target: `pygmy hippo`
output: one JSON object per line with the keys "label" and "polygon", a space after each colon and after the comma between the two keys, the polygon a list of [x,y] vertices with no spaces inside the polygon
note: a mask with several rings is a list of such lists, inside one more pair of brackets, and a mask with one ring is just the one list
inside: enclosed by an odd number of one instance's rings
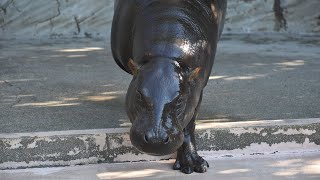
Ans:
{"label": "pygmy hippo", "polygon": [[111,35],[112,54],[117,64],[125,71],[134,76],[129,86],[126,97],[126,108],[127,114],[132,124],[130,135],[131,142],[138,150],[153,155],[165,155],[177,152],[177,158],[172,168],[188,174],[195,172],[206,172],[209,166],[207,162],[197,154],[194,134],[196,117],[201,102],[203,90],[207,83],[213,65],[217,44],[223,28],[227,2],[223,0],[116,0]]}

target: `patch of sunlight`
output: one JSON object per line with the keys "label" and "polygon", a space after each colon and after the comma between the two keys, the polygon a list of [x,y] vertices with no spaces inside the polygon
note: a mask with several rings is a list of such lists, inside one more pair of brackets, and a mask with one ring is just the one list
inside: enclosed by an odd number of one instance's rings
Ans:
{"label": "patch of sunlight", "polygon": [[308,164],[313,164],[320,165],[320,159],[316,159],[308,161]]}
{"label": "patch of sunlight", "polygon": [[230,169],[228,170],[224,170],[217,173],[220,174],[229,174],[242,173],[249,172],[252,170],[248,169]]}
{"label": "patch of sunlight", "polygon": [[[246,121],[230,122],[230,119],[225,118],[221,118],[221,119],[208,120],[204,120],[208,122],[202,123],[198,123],[202,121],[203,121],[203,120],[197,120],[197,122],[196,129],[201,130],[201,129],[220,128],[226,128],[244,126],[254,126],[268,124],[270,123],[270,120],[264,120],[250,121]],[[284,121],[282,120],[272,120],[272,123],[281,123]],[[211,121],[213,122],[210,122]]]}
{"label": "patch of sunlight", "polygon": [[307,165],[302,168],[302,173],[305,174],[320,174],[320,164],[316,165]]}
{"label": "patch of sunlight", "polygon": [[253,65],[258,66],[263,66],[268,64],[260,63],[253,63]]}
{"label": "patch of sunlight", "polygon": [[81,104],[79,103],[66,103],[63,101],[47,101],[49,102],[44,102],[28,103],[14,105],[14,107],[25,107],[29,106],[38,107],[56,107],[73,106]]}
{"label": "patch of sunlight", "polygon": [[265,75],[253,75],[251,76],[242,76],[228,77],[224,79],[228,81],[237,80],[250,80],[262,77],[265,77]]}
{"label": "patch of sunlight", "polygon": [[89,47],[85,48],[71,49],[63,49],[57,51],[59,52],[84,52],[93,51],[104,50],[104,48],[98,47]]}
{"label": "patch of sunlight", "polygon": [[235,76],[231,77],[223,76],[211,76],[210,75],[209,80],[214,80],[221,79],[229,81],[236,80],[250,80],[258,78],[265,77],[265,75],[263,75],[257,74],[259,75],[243,76]]}
{"label": "patch of sunlight", "polygon": [[17,100],[13,99],[4,99],[0,101],[4,102],[15,102]]}
{"label": "patch of sunlight", "polygon": [[117,98],[117,96],[88,96],[84,98],[86,99],[85,100],[97,102],[111,100]]}
{"label": "patch of sunlight", "polygon": [[275,164],[271,165],[271,166],[284,168],[288,167],[292,167],[291,168],[285,169],[283,169],[277,172],[273,173],[273,175],[280,176],[293,176],[299,174],[307,174],[311,175],[320,174],[320,159],[311,160],[306,162],[300,159],[294,159],[290,160],[280,161]]}
{"label": "patch of sunlight", "polygon": [[224,79],[229,81],[232,80],[248,80],[255,79],[255,77],[253,76],[236,76],[238,77],[232,77],[226,78]]}
{"label": "patch of sunlight", "polygon": [[211,76],[210,75],[209,80],[214,80],[224,78],[227,76]]}
{"label": "patch of sunlight", "polygon": [[201,120],[197,120],[196,123],[197,125],[200,124],[212,123],[221,122],[227,122],[231,120],[228,118],[217,118],[215,119],[211,119]]}
{"label": "patch of sunlight", "polygon": [[278,161],[277,162],[272,164],[271,166],[274,167],[285,167],[297,165],[301,163],[302,163],[303,160],[301,159],[292,159],[288,160]]}
{"label": "patch of sunlight", "polygon": [[142,169],[144,170],[130,171],[126,171],[112,172],[108,172],[96,174],[99,179],[107,179],[105,180],[112,179],[127,179],[138,178],[149,177],[154,175],[157,173],[166,172],[162,170],[152,169]]}
{"label": "patch of sunlight", "polygon": [[293,60],[295,61],[291,61],[279,63],[275,63],[276,65],[287,66],[299,66],[304,65],[304,60]]}
{"label": "patch of sunlight", "polygon": [[108,84],[104,85],[101,86],[105,87],[111,87],[115,85],[113,84]]}
{"label": "patch of sunlight", "polygon": [[69,55],[65,57],[72,58],[85,57],[87,57],[87,55]]}
{"label": "patch of sunlight", "polygon": [[30,94],[26,94],[28,95],[24,95],[10,96],[7,97],[11,98],[18,98],[29,97],[33,97],[36,95]]}
{"label": "patch of sunlight", "polygon": [[36,81],[46,80],[46,78],[40,79],[33,79],[29,78],[31,79],[19,79],[5,80],[0,80],[0,83],[6,83],[21,82]]}
{"label": "patch of sunlight", "polygon": [[317,160],[312,160],[307,162],[308,165],[307,165],[303,167],[302,168],[301,170],[303,174],[320,174],[320,159],[315,159]]}
{"label": "patch of sunlight", "polygon": [[124,122],[120,124],[120,127],[131,127],[133,125],[129,122]]}
{"label": "patch of sunlight", "polygon": [[124,94],[127,92],[125,91],[109,91],[111,92],[107,92],[99,93],[102,95],[113,95]]}
{"label": "patch of sunlight", "polygon": [[119,119],[120,125],[120,127],[131,127],[132,124],[130,123],[128,119]]}
{"label": "patch of sunlight", "polygon": [[296,168],[291,168],[289,169],[283,170],[273,173],[273,175],[278,176],[293,176],[299,174],[300,171]]}
{"label": "patch of sunlight", "polygon": [[74,101],[79,100],[79,98],[62,98],[63,101]]}
{"label": "patch of sunlight", "polygon": [[49,57],[53,58],[57,58],[64,57],[64,55],[50,55]]}
{"label": "patch of sunlight", "polygon": [[85,91],[78,94],[81,94],[79,95],[89,94],[91,92]]}

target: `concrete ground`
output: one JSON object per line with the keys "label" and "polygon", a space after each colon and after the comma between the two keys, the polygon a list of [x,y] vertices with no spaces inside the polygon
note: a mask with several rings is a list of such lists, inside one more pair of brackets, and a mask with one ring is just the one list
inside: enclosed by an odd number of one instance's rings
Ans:
{"label": "concrete ground", "polygon": [[[126,127],[130,125],[124,109],[126,90],[130,82],[131,76],[120,69],[113,60],[108,41],[97,41],[91,39],[41,40],[26,41],[12,40],[0,40],[0,133],[15,133],[45,131],[96,129]],[[203,101],[198,119],[198,123],[254,120],[316,118],[320,117],[320,49],[320,37],[290,37],[283,35],[224,35],[219,45],[213,70],[209,83],[205,89]]]}
{"label": "concrete ground", "polygon": [[255,155],[239,158],[227,157],[223,158],[209,159],[210,167],[207,172],[203,174],[195,173],[188,175],[182,174],[181,172],[172,170],[171,167],[174,162],[173,160],[149,162],[123,163],[90,165],[67,167],[41,168],[28,169],[10,170],[6,170],[0,171],[0,179],[3,180],[43,180],[41,179],[48,180],[67,180],[98,180],[139,179],[186,180],[203,179],[201,180],[244,179],[248,180],[255,179],[264,179],[268,180],[273,179],[320,179],[320,152],[305,153],[298,153],[265,156],[261,155]]}

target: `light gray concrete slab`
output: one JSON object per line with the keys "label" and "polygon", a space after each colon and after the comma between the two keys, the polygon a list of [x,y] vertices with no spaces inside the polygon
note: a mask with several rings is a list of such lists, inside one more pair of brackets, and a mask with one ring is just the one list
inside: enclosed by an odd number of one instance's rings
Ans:
{"label": "light gray concrete slab", "polygon": [[[0,170],[5,169],[11,169],[37,167],[44,167],[65,166],[102,163],[112,163],[140,161],[148,161],[175,158],[176,154],[165,156],[151,156],[140,152],[131,145],[128,128],[117,128],[114,129],[74,130],[63,131],[41,132],[6,134],[0,134]],[[240,157],[257,154],[263,155],[274,154],[281,154],[291,152],[303,152],[320,151],[320,120],[318,119],[275,120],[257,121],[226,122],[220,123],[204,123],[196,125],[195,139],[197,143],[197,149],[200,155],[206,158],[219,157]]]}
{"label": "light gray concrete slab", "polygon": [[203,180],[210,180],[214,179],[218,180],[231,179],[244,179],[248,180],[255,179],[264,179],[268,180],[273,179],[320,179],[320,152],[314,152],[312,153],[299,153],[276,155],[262,156],[264,155],[255,155],[238,158],[230,157],[210,159],[209,162],[211,166],[208,170],[208,172],[203,174],[195,173],[188,175],[182,174],[181,172],[172,170],[171,168],[174,161],[173,160],[165,161],[145,162],[129,163],[107,164],[92,165],[68,167],[44,168],[25,169],[15,170],[6,170],[0,171],[0,180],[42,180],[40,179],[48,180],[67,180],[98,180],[139,179],[188,180],[200,179]]}
{"label": "light gray concrete slab", "polygon": [[[59,40],[35,40],[31,41],[7,40],[0,40],[0,133],[14,133],[48,131],[115,128],[131,126],[124,110],[126,90],[131,80],[131,76],[122,71],[113,60],[108,41],[96,41],[92,39],[61,39]],[[200,123],[225,122],[251,120],[316,118],[320,117],[320,64],[319,37],[289,37],[285,35],[225,35],[219,44],[216,60],[210,80],[204,92],[204,97],[198,118]]]}

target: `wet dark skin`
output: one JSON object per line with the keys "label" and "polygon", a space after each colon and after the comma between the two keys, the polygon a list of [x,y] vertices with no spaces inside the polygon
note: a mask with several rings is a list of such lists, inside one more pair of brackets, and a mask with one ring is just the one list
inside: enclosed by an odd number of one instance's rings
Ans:
{"label": "wet dark skin", "polygon": [[131,143],[140,151],[152,155],[165,155],[177,152],[177,158],[173,168],[188,174],[195,172],[205,173],[210,164],[197,154],[194,134],[196,117],[201,102],[203,90],[207,83],[213,64],[217,43],[223,28],[226,5],[226,0],[117,0],[115,4],[115,9],[111,34],[111,44],[113,56],[117,64],[125,71],[134,76],[129,86],[126,97],[126,110],[132,125],[130,132]]}

